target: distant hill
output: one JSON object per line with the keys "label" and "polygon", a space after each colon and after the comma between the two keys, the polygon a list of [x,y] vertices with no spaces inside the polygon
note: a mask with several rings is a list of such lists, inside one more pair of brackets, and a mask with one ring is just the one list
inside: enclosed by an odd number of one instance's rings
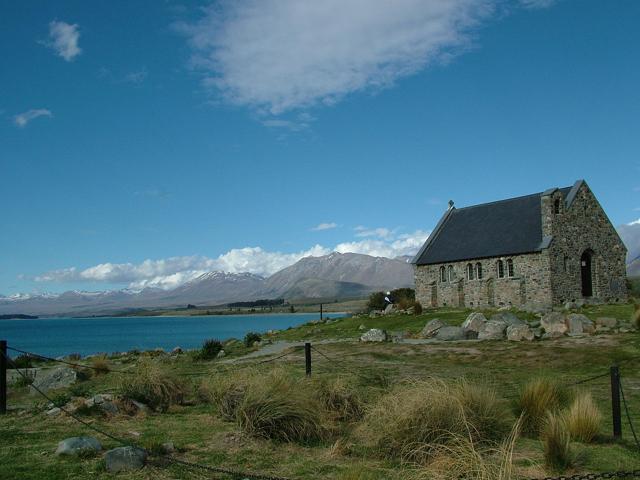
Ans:
{"label": "distant hill", "polygon": [[102,315],[142,309],[183,307],[188,304],[199,305],[216,305],[233,302],[272,298],[301,299],[334,298],[338,299],[362,297],[373,291],[413,285],[413,271],[411,265],[402,260],[349,253],[333,253],[322,257],[307,257],[267,278],[247,273],[209,272],[172,290],[146,289],[139,291],[124,290],[97,292],[70,291],[57,295],[26,295],[10,297],[0,297],[0,314],[57,315],[83,316],[88,315]]}

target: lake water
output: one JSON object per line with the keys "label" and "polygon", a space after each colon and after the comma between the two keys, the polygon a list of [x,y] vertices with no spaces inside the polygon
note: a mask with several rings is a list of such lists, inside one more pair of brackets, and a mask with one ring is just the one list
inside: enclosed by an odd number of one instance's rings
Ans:
{"label": "lake water", "polygon": [[[293,314],[220,315],[212,316],[168,317],[118,317],[88,318],[60,318],[21,320],[0,320],[0,339],[8,340],[8,345],[19,349],[54,357],[76,353],[88,355],[100,352],[110,353],[127,351],[132,349],[147,350],[158,348],[169,350],[177,346],[186,349],[198,348],[205,339],[214,338],[222,340],[234,337],[241,340],[248,331],[264,332],[270,329],[282,329],[302,324],[320,317],[317,313]],[[345,314],[334,313],[323,315],[328,318],[341,317]]]}

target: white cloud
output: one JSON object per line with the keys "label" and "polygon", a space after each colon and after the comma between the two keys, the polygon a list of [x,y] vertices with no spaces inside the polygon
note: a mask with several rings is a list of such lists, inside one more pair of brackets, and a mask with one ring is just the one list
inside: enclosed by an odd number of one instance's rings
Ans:
{"label": "white cloud", "polygon": [[520,4],[526,8],[533,9],[548,8],[558,0],[520,0]]}
{"label": "white cloud", "polygon": [[382,227],[376,228],[369,228],[362,226],[356,226],[355,229],[357,237],[376,237],[384,239],[390,238],[394,235],[395,231],[387,228]]}
{"label": "white cloud", "polygon": [[415,73],[430,65],[448,61],[471,44],[471,38],[476,28],[495,11],[498,0],[324,0],[320,2],[291,0],[224,0],[205,8],[202,18],[195,23],[178,25],[178,29],[187,36],[193,49],[193,64],[204,73],[203,85],[230,102],[273,114],[320,104],[332,105],[350,93],[388,87],[401,78]]}
{"label": "white cloud", "polygon": [[32,109],[25,112],[18,114],[14,116],[14,121],[16,125],[20,127],[24,127],[31,121],[37,118],[42,116],[51,117],[53,116],[52,112],[47,109]]}
{"label": "white cloud", "polygon": [[333,229],[337,228],[337,224],[333,222],[329,222],[331,223],[321,223],[310,229],[313,231],[321,231]]}
{"label": "white cloud", "polygon": [[136,84],[140,84],[148,77],[148,72],[146,68],[144,68],[138,71],[131,72],[125,75],[123,81],[126,83]]}
{"label": "white cloud", "polygon": [[46,272],[34,278],[38,282],[100,282],[116,284],[125,284],[134,289],[153,287],[168,289],[173,288],[195,278],[204,273],[212,271],[223,271],[233,273],[251,273],[267,277],[305,257],[326,255],[334,251],[341,253],[356,253],[393,258],[405,255],[414,255],[428,236],[428,232],[419,230],[412,233],[394,236],[388,240],[376,239],[340,243],[332,249],[320,245],[316,245],[306,250],[290,253],[266,251],[260,247],[249,247],[233,249],[215,258],[200,256],[186,256],[155,260],[146,260],[138,264],[128,263],[103,263],[81,270],[74,267]]}
{"label": "white cloud", "polygon": [[80,35],[77,24],[72,25],[65,22],[53,21],[49,23],[49,41],[45,44],[54,50],[56,54],[63,58],[67,61],[71,61],[82,52],[82,51],[78,45]]}

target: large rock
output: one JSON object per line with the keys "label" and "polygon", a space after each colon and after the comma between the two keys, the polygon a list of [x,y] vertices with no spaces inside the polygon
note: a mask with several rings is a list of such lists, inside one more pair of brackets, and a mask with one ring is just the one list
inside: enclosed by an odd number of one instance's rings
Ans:
{"label": "large rock", "polygon": [[499,340],[504,338],[505,331],[508,326],[506,322],[499,320],[488,320],[484,325],[478,334],[478,340]]}
{"label": "large rock", "polygon": [[419,335],[422,338],[430,338],[434,336],[440,328],[447,326],[444,322],[437,318],[436,318],[429,321],[421,331]]}
{"label": "large rock", "polygon": [[520,341],[525,340],[530,341],[534,340],[535,336],[534,332],[526,323],[521,325],[512,325],[508,326],[506,331],[507,339],[511,341]]}
{"label": "large rock", "polygon": [[55,453],[57,455],[75,455],[95,452],[99,452],[102,448],[100,442],[96,439],[92,437],[71,437],[59,442],[58,446]]}
{"label": "large rock", "polygon": [[544,330],[546,334],[552,334],[543,338],[557,338],[557,336],[561,336],[567,332],[567,324],[566,326],[564,315],[558,312],[552,312],[543,316],[541,320],[541,326]]}
{"label": "large rock", "polygon": [[[40,370],[34,380],[32,385],[45,392],[49,390],[64,388],[71,386],[77,379],[77,374],[75,370],[67,367],[57,367],[50,370]],[[32,392],[35,394],[36,390],[32,388]]]}
{"label": "large rock", "polygon": [[599,326],[611,328],[615,328],[616,327],[618,322],[616,318],[606,317],[597,317],[595,321],[596,325]]}
{"label": "large rock", "polygon": [[123,471],[128,471],[137,470],[143,468],[146,462],[147,454],[144,450],[130,446],[112,449],[106,452],[105,457],[106,469],[110,472],[115,473]]}
{"label": "large rock", "polygon": [[380,329],[372,329],[360,336],[360,341],[365,342],[385,342],[387,339],[387,335],[385,331]]}
{"label": "large rock", "polygon": [[496,321],[501,321],[508,325],[506,326],[513,325],[521,325],[525,323],[514,314],[508,311],[504,311],[506,312],[501,312],[494,315],[489,320]]}
{"label": "large rock", "polygon": [[482,313],[478,312],[473,312],[466,319],[461,326],[465,332],[470,332],[468,331],[479,333],[481,329],[487,321],[487,319]]}
{"label": "large rock", "polygon": [[591,334],[595,333],[595,327],[593,323],[589,318],[582,314],[569,314],[566,318],[566,323],[569,334]]}
{"label": "large rock", "polygon": [[437,340],[448,341],[465,340],[465,333],[462,327],[454,326],[442,326],[437,332],[435,337]]}
{"label": "large rock", "polygon": [[392,313],[395,309],[395,305],[393,304],[387,304],[385,308],[383,313],[386,315]]}

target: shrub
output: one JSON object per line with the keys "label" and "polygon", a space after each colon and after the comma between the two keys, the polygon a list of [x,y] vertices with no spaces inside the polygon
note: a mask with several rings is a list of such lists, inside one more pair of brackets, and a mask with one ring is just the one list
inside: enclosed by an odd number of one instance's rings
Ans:
{"label": "shrub", "polygon": [[119,388],[120,394],[124,397],[144,403],[155,410],[166,411],[171,405],[179,403],[183,400],[186,392],[186,387],[180,380],[173,376],[162,371],[158,365],[149,360],[144,360],[140,362],[137,370],[131,375],[123,375]]}
{"label": "shrub", "polygon": [[316,390],[321,401],[327,411],[331,413],[336,420],[347,421],[354,421],[358,420],[363,416],[364,410],[364,404],[358,392],[353,388],[343,379],[339,379],[328,381],[324,379],[316,382]]}
{"label": "shrub", "polygon": [[[390,291],[391,296],[395,304],[396,304],[402,309],[406,309],[414,305],[415,299],[415,290],[410,288],[401,288]],[[386,295],[385,292],[375,292],[370,294],[367,305],[367,311],[378,310],[383,310],[386,305],[384,299]]]}
{"label": "shrub", "polygon": [[632,321],[634,326],[638,329],[640,329],[640,303],[635,303],[634,306],[634,311]]}
{"label": "shrub", "polygon": [[244,343],[246,347],[252,347],[254,343],[255,342],[259,342],[263,339],[262,338],[260,334],[256,332],[249,332],[245,335],[244,339]]}
{"label": "shrub", "polygon": [[414,314],[417,315],[421,315],[423,312],[423,308],[420,302],[419,301],[415,301],[414,306]]}
{"label": "shrub", "polygon": [[375,292],[370,294],[367,304],[367,311],[379,310],[383,310],[385,307],[385,300],[384,302],[385,292]]}
{"label": "shrub", "polygon": [[71,400],[71,396],[67,393],[63,392],[60,392],[53,395],[50,395],[51,403],[56,407],[64,407]]}
{"label": "shrub", "polygon": [[526,433],[532,435],[539,433],[545,422],[548,412],[556,412],[561,408],[568,404],[569,396],[567,391],[559,386],[559,384],[547,378],[538,378],[529,382],[523,387],[517,400],[516,413],[522,416],[523,420],[522,430]]}
{"label": "shrub", "polygon": [[81,360],[82,356],[78,353],[72,353],[67,356],[67,360],[75,362]]}
{"label": "shrub", "polygon": [[541,438],[543,445],[545,463],[547,467],[557,472],[562,472],[574,465],[575,459],[570,443],[571,438],[564,416],[557,413],[547,412],[544,424],[541,431]]}
{"label": "shrub", "polygon": [[9,362],[7,362],[7,369],[24,369],[33,367],[32,361],[32,357],[27,354],[21,354],[14,358]]}
{"label": "shrub", "polygon": [[37,374],[33,371],[26,370],[21,372],[22,374],[18,374],[14,383],[15,388],[24,388],[30,386],[34,381]]}
{"label": "shrub", "polygon": [[585,443],[589,443],[599,434],[602,418],[602,414],[589,393],[582,393],[576,397],[566,413],[566,421],[567,427],[572,439]]}
{"label": "shrub", "polygon": [[199,360],[205,360],[212,359],[216,358],[218,354],[223,348],[223,344],[219,340],[215,339],[207,339],[203,344],[200,350],[196,355],[195,358]]}
{"label": "shrub", "polygon": [[509,431],[508,418],[508,410],[503,402],[497,398],[493,392],[485,387],[473,385],[463,381],[449,384],[439,380],[429,380],[400,385],[379,400],[367,414],[360,433],[365,444],[384,457],[423,464],[434,454],[441,445],[451,444],[456,438],[468,436],[474,443],[485,444],[503,440]]}
{"label": "shrub", "polygon": [[96,375],[103,375],[109,373],[110,369],[110,365],[108,360],[106,356],[102,355],[93,358],[91,362],[91,366],[93,371]]}

